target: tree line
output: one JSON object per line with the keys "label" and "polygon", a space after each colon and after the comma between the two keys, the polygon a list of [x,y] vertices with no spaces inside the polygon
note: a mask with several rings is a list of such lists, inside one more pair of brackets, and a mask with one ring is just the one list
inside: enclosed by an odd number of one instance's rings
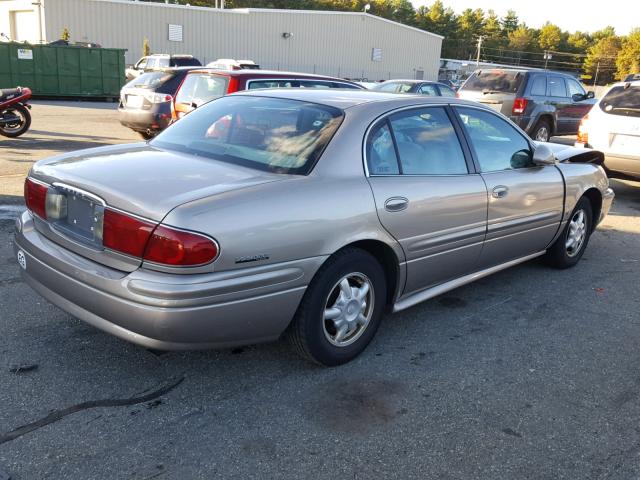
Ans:
{"label": "tree line", "polygon": [[[225,8],[264,8],[348,11],[364,11],[365,5],[369,5],[368,13],[444,36],[441,57],[456,59],[475,59],[477,55],[478,39],[482,37],[480,57],[483,61],[568,71],[579,73],[599,84],[605,84],[623,78],[630,73],[640,73],[640,28],[633,29],[627,36],[618,36],[612,26],[592,33],[582,31],[568,32],[549,21],[539,28],[532,28],[519,18],[515,10],[510,10],[501,18],[493,10],[467,9],[458,14],[438,0],[427,6],[415,8],[409,0],[225,0]],[[188,3],[195,6],[214,6],[215,0],[171,0],[171,3]]]}

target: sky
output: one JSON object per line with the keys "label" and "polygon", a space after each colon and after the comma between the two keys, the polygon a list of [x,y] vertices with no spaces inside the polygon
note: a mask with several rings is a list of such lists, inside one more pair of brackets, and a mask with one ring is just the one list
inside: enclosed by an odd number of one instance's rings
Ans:
{"label": "sky", "polygon": [[[445,7],[450,7],[458,14],[467,8],[480,8],[484,10],[493,9],[501,18],[510,9],[515,10],[521,21],[525,22],[528,26],[537,28],[548,20],[563,29],[572,32],[577,30],[592,32],[603,28],[609,25],[613,26],[618,34],[625,35],[633,28],[640,27],[640,0],[634,0],[505,0],[442,0]],[[434,0],[411,0],[415,6],[430,5]]]}

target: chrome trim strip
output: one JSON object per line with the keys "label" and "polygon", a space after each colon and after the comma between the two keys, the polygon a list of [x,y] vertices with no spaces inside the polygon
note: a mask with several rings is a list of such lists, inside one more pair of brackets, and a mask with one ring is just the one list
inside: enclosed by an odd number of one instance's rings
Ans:
{"label": "chrome trim strip", "polygon": [[490,275],[497,272],[527,261],[542,255],[547,251],[542,251],[523,257],[464,276],[458,278],[430,288],[417,292],[397,301],[393,307],[393,313],[404,310],[424,301],[454,289]]}
{"label": "chrome trim strip", "polygon": [[79,188],[68,185],[61,182],[53,182],[51,186],[58,188],[65,191],[69,191],[88,198],[94,201],[102,206],[106,206],[106,202],[101,198],[96,195],[86,191]]}
{"label": "chrome trim strip", "polygon": [[533,215],[523,215],[507,220],[488,222],[487,233],[493,233],[503,231],[511,228],[529,225],[530,224],[534,224],[539,222],[557,217],[562,217],[562,211],[548,211]]}

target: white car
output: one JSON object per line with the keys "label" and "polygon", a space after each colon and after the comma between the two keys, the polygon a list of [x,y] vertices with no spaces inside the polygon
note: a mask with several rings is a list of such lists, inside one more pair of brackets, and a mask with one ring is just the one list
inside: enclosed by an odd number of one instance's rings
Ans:
{"label": "white car", "polygon": [[601,151],[605,154],[604,168],[611,177],[632,177],[640,180],[640,79],[614,84],[606,93],[593,107],[581,122],[577,138],[576,146],[592,148]]}

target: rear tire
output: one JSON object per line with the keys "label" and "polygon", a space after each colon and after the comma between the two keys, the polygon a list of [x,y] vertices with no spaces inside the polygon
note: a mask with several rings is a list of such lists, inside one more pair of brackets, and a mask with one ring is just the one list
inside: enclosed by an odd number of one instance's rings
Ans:
{"label": "rear tire", "polygon": [[590,201],[586,197],[582,197],[579,201],[571,214],[570,218],[561,234],[555,242],[548,250],[545,256],[546,263],[555,268],[562,269],[570,268],[578,263],[585,251],[593,228],[593,215]]}
{"label": "rear tire", "polygon": [[551,136],[551,127],[548,121],[544,119],[538,121],[531,134],[531,138],[534,140],[544,142],[548,142]]}
{"label": "rear tire", "polygon": [[386,300],[386,280],[384,270],[378,261],[367,252],[356,248],[347,248],[331,256],[320,269],[310,283],[287,333],[288,338],[297,353],[308,360],[326,366],[337,366],[348,362],[360,354],[368,345],[378,329]]}
{"label": "rear tire", "polygon": [[25,133],[29,129],[31,122],[31,116],[28,108],[21,104],[17,104],[8,108],[1,113],[14,114],[22,118],[20,121],[9,125],[0,126],[0,135],[12,138],[18,137]]}

